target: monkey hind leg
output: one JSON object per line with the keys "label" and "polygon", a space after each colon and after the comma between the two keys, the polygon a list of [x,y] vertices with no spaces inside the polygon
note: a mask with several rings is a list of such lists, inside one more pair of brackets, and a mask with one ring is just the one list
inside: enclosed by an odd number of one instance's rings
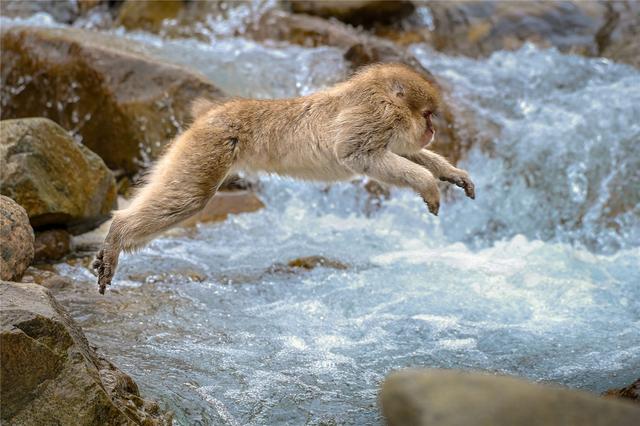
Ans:
{"label": "monkey hind leg", "polygon": [[193,131],[188,131],[176,141],[167,153],[157,164],[148,178],[148,182],[133,199],[129,207],[115,212],[112,224],[103,245],[93,264],[98,276],[99,293],[104,293],[106,286],[110,284],[116,270],[119,254],[123,251],[133,251],[143,246],[157,235],[201,210],[213,195],[230,170],[234,156],[234,146],[224,143],[216,144],[199,137]]}

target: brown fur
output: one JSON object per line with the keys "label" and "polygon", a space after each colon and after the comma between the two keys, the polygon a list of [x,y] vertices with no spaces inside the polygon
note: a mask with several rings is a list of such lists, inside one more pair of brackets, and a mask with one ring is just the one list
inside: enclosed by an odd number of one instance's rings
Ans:
{"label": "brown fur", "polygon": [[282,100],[259,100],[235,99],[219,104],[198,100],[193,105],[195,120],[191,127],[176,139],[151,172],[148,181],[127,209],[117,211],[103,247],[94,262],[101,294],[115,273],[119,252],[137,249],[156,235],[199,211],[213,195],[228,173],[243,170],[274,173],[312,180],[334,181],[348,179],[357,174],[363,174],[389,184],[412,188],[424,199],[433,214],[437,214],[439,206],[438,179],[461,186],[469,197],[474,198],[474,186],[466,172],[451,165],[444,158],[423,148],[435,134],[428,115],[437,111],[440,101],[437,89],[419,74],[404,65],[387,64],[367,67],[345,82],[308,96]]}

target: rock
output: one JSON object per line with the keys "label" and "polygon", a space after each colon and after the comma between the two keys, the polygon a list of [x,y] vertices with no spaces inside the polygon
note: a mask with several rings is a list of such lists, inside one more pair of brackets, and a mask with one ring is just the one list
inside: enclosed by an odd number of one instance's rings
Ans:
{"label": "rock", "polygon": [[124,26],[127,30],[142,30],[154,32],[158,32],[162,27],[163,22],[167,19],[172,19],[176,18],[182,9],[185,2],[181,0],[165,0],[161,1],[153,0],[126,0],[119,8],[117,24]]}
{"label": "rock", "polygon": [[111,169],[123,169],[127,175],[133,174],[161,153],[164,146],[180,129],[189,116],[190,104],[196,97],[220,98],[221,92],[201,75],[153,57],[148,48],[134,41],[107,34],[71,28],[10,27],[0,31],[2,45],[0,78],[1,118],[14,118],[40,116],[48,117],[70,131],[74,137],[99,155]]}
{"label": "rock", "polygon": [[9,198],[0,194],[0,279],[5,280],[18,280],[30,264],[34,256],[34,233],[29,223],[29,219],[25,209]]}
{"label": "rock", "polygon": [[347,265],[337,260],[329,259],[323,256],[314,255],[316,256],[310,256],[298,258],[292,260],[287,263],[287,266],[291,268],[300,268],[308,270],[314,269],[317,267],[322,267],[336,269],[340,270],[344,270],[349,269]]}
{"label": "rock", "polygon": [[610,389],[603,393],[603,396],[608,397],[626,398],[640,404],[640,378],[634,382],[628,386],[618,389]]}
{"label": "rock", "polygon": [[47,13],[56,21],[62,23],[72,23],[78,17],[79,13],[78,3],[73,0],[40,0],[36,1],[14,0],[2,0],[0,3],[0,15],[11,17],[27,18],[37,13]]}
{"label": "rock", "polygon": [[25,272],[21,280],[22,283],[32,283],[37,284],[52,290],[58,290],[69,287],[73,284],[70,278],[61,276],[52,271],[41,269],[31,266]]}
{"label": "rock", "polygon": [[587,426],[636,425],[640,415],[640,408],[632,404],[616,400],[607,400],[584,392],[532,383],[512,377],[448,370],[424,369],[407,369],[389,374],[382,385],[380,396],[382,411],[390,426],[465,425],[508,425],[531,426],[580,425]]}
{"label": "rock", "polygon": [[[344,50],[344,56],[351,64],[354,70],[373,63],[394,62],[403,63],[422,73],[430,81],[439,86],[434,76],[418,62],[416,58],[408,53],[407,49],[388,40],[363,33],[347,25],[338,22],[325,20],[320,18],[298,14],[290,14],[282,11],[272,10],[262,16],[258,25],[246,34],[259,41],[269,40],[284,41],[305,46],[319,46],[324,45],[336,47]],[[434,122],[438,131],[438,136],[432,149],[448,158],[455,163],[461,158],[464,148],[457,133],[454,116],[449,105],[445,104],[441,112]]]}
{"label": "rock", "polygon": [[599,48],[599,56],[603,56],[618,62],[626,63],[640,69],[640,4],[636,1],[630,2],[608,2],[604,5],[608,8],[605,17],[605,22],[597,33],[596,38]]}
{"label": "rock", "polygon": [[378,23],[389,23],[403,18],[411,14],[415,8],[412,2],[403,0],[351,0],[347,1],[335,0],[324,0],[320,1],[289,1],[292,12],[318,16],[322,18],[335,18],[346,23],[357,26],[362,26],[369,28]]}
{"label": "rock", "polygon": [[207,204],[204,209],[192,217],[179,224],[184,227],[194,226],[198,223],[212,222],[225,220],[229,214],[236,214],[254,212],[264,208],[264,205],[254,192],[248,191],[236,191],[230,192],[222,191],[217,193]]}
{"label": "rock", "polygon": [[143,400],[134,381],[91,348],[81,330],[45,288],[36,285],[2,282],[0,286],[0,342],[2,408],[1,419],[3,423],[15,425],[54,424],[65,425],[130,424],[163,425],[171,423],[171,416],[159,412],[156,403]]}
{"label": "rock", "polygon": [[594,36],[602,24],[605,10],[604,4],[597,2],[567,1],[523,2],[495,2],[486,0],[473,2],[465,1],[431,2],[427,4],[433,19],[434,27],[432,42],[436,49],[449,53],[462,54],[474,57],[484,56],[498,50],[515,50],[528,41],[545,47],[554,46],[562,51],[593,55],[597,53],[597,47]]}
{"label": "rock", "polygon": [[0,171],[0,193],[8,196],[24,207],[34,228],[51,225],[65,226],[72,230],[88,229],[106,219],[116,200],[116,190],[114,178],[109,170],[98,156],[85,147],[73,141],[65,130],[50,120],[43,118],[28,118],[2,121],[0,131],[0,157],[5,165]]}
{"label": "rock", "polygon": [[58,260],[71,252],[71,235],[66,230],[60,229],[51,229],[36,234],[34,247],[35,251],[35,260],[39,261]]}

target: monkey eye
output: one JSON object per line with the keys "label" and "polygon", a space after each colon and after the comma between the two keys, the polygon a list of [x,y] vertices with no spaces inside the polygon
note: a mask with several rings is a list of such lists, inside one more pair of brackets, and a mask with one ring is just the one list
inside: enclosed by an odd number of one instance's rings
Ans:
{"label": "monkey eye", "polygon": [[433,113],[432,111],[426,110],[422,113],[422,114],[425,119],[426,117],[426,119],[431,117]]}

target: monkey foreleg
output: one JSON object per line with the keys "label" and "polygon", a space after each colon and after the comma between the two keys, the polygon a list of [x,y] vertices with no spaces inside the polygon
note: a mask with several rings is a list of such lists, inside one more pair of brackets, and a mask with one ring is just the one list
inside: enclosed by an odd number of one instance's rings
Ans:
{"label": "monkey foreleg", "polygon": [[378,153],[362,156],[351,156],[343,158],[342,161],[356,173],[364,174],[382,182],[397,186],[406,187],[410,187],[420,194],[432,214],[437,215],[439,210],[440,202],[440,196],[436,180],[430,171],[407,159],[391,152],[386,150]]}
{"label": "monkey foreleg", "polygon": [[440,180],[452,183],[464,190],[466,195],[474,200],[475,196],[475,186],[468,173],[464,170],[457,168],[452,165],[443,157],[433,152],[423,148],[421,151],[415,154],[409,155],[406,158],[428,169],[436,177]]}

